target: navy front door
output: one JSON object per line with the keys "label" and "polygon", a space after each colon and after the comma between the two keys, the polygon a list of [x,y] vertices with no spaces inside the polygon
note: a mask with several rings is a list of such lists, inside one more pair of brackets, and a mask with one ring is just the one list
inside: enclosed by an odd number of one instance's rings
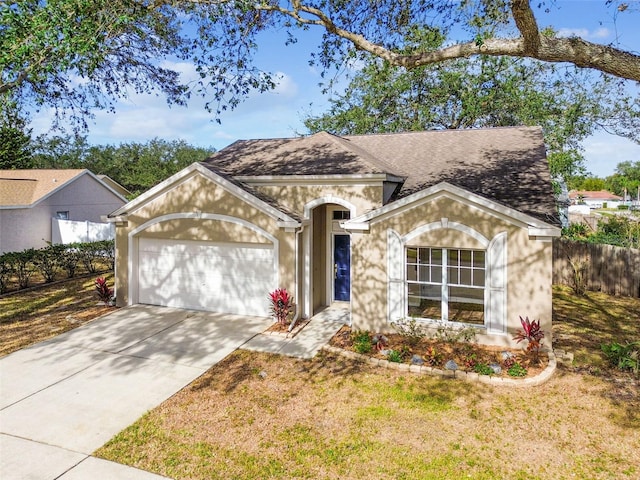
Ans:
{"label": "navy front door", "polygon": [[334,301],[349,301],[350,297],[350,235],[334,235]]}

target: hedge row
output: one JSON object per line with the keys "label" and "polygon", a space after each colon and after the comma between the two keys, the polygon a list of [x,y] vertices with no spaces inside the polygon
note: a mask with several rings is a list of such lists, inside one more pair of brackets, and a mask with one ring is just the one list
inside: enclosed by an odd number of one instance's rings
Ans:
{"label": "hedge row", "polygon": [[115,258],[115,245],[113,239],[95,242],[51,245],[40,249],[29,249],[19,252],[10,252],[0,255],[0,294],[5,293],[12,280],[17,283],[18,289],[23,289],[29,287],[33,275],[39,273],[46,284],[53,281],[58,273],[64,272],[67,278],[73,278],[81,265],[87,273],[94,273],[98,271],[98,267],[113,269]]}

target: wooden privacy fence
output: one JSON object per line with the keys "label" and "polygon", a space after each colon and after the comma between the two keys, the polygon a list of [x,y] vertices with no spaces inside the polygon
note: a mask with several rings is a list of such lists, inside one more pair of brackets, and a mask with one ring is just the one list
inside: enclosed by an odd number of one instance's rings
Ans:
{"label": "wooden privacy fence", "polygon": [[601,244],[593,244],[573,241],[561,238],[553,240],[553,283],[574,286],[574,269],[571,265],[572,261],[576,267],[581,268],[585,286],[587,290],[604,292],[609,294],[629,296],[640,298],[640,249],[633,249]]}

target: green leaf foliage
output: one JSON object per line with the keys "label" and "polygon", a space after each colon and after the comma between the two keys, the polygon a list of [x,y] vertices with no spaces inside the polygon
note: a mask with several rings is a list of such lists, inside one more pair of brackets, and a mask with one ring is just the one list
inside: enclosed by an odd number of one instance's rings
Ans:
{"label": "green leaf foliage", "polygon": [[31,130],[27,126],[27,119],[21,114],[16,104],[8,95],[0,96],[0,169],[31,168]]}
{"label": "green leaf foliage", "polygon": [[40,137],[34,143],[34,152],[33,165],[37,168],[86,168],[97,174],[105,174],[129,190],[134,197],[147,190],[192,163],[206,159],[215,150],[211,148],[202,148],[192,146],[183,141],[168,141],[157,139],[144,143],[125,143],[118,145],[89,145],[85,137],[77,136],[66,136],[62,137]]}
{"label": "green leaf foliage", "polygon": [[[192,95],[201,95],[207,100],[206,107],[218,119],[223,110],[237,106],[252,91],[261,92],[275,87],[275,77],[256,65],[254,57],[265,31],[283,32],[287,44],[294,43],[309,31],[322,32],[309,64],[321,67],[324,84],[329,89],[334,74],[364,61],[371,63],[371,58],[356,41],[361,39],[379,47],[375,55],[403,55],[408,64],[427,48],[439,48],[452,42],[468,42],[477,46],[488,45],[498,37],[513,41],[514,2],[505,1],[393,0],[360,1],[320,0],[311,2],[171,0],[20,0],[0,3],[0,95],[12,94],[22,110],[29,108],[53,108],[57,120],[66,119],[81,129],[95,109],[114,109],[117,101],[138,93],[159,93],[171,104],[185,104]],[[501,112],[493,121],[502,124],[509,117],[502,93],[521,88],[515,83],[490,94],[482,93],[476,102],[465,107],[472,116],[486,111],[486,101],[494,102]],[[592,103],[581,104],[578,98],[566,109],[563,123],[571,130],[579,129],[583,118]],[[445,64],[441,64],[444,80],[448,81],[451,89],[474,89],[474,85],[461,78]],[[637,113],[638,100],[623,98],[613,108]],[[612,130],[627,129],[635,114],[631,113],[620,121],[605,122]],[[539,1],[531,13],[542,21],[545,10],[558,7]],[[629,15],[633,8],[618,8],[617,2],[607,2],[608,13]],[[552,26],[540,32],[548,41],[557,40]],[[439,97],[447,94],[447,88],[437,88],[433,95]],[[590,65],[585,54],[573,63]],[[573,85],[580,87],[586,85],[578,74]],[[637,61],[633,53],[628,53],[631,63]],[[631,74],[617,74],[624,78],[636,78]],[[488,75],[485,82],[489,85],[495,80]]]}
{"label": "green leaf foliage", "polygon": [[[421,67],[406,71],[379,59],[369,59],[353,77],[344,94],[332,97],[328,111],[320,116],[306,118],[305,124],[312,133],[323,130],[338,134],[360,134],[441,129],[451,129],[533,125],[541,125],[544,131],[552,176],[566,179],[584,173],[581,141],[601,127],[635,140],[640,140],[640,103],[629,96],[621,85],[607,77],[600,77],[572,68],[563,68],[539,62],[503,57],[482,56]],[[444,37],[427,30],[420,38],[413,32],[411,38],[428,50],[437,47]]]}
{"label": "green leaf foliage", "polygon": [[149,8],[148,2],[132,0],[21,0],[14,2],[0,2],[0,94],[10,94],[23,105],[35,107],[47,106],[54,109],[58,120],[65,117],[80,126],[86,126],[85,120],[94,108],[113,109],[115,99],[125,98],[132,93],[162,92],[170,103],[185,103],[187,89],[180,81],[179,74],[155,61],[176,52],[181,44],[180,29],[181,23],[176,10]]}

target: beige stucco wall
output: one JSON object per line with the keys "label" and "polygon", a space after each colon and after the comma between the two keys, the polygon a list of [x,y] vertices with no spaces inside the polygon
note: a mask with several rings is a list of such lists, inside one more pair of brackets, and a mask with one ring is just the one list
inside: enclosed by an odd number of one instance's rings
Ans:
{"label": "beige stucco wall", "polygon": [[[440,222],[442,218],[468,226],[490,240],[502,232],[507,232],[507,335],[478,335],[478,342],[497,345],[515,345],[511,337],[520,327],[519,316],[527,316],[531,319],[540,319],[550,346],[551,322],[552,243],[530,239],[526,225],[516,225],[507,219],[476,208],[472,208],[461,201],[447,198],[441,198],[408,209],[372,225],[368,233],[352,233],[352,320],[354,328],[380,332],[392,332],[388,319],[387,290],[387,229],[394,229],[401,237],[424,225],[434,222]],[[481,248],[481,244],[476,239],[457,230],[449,229],[437,229],[421,235],[411,240],[407,245],[439,247]]]}
{"label": "beige stucco wall", "polygon": [[253,187],[279,201],[279,203],[302,216],[305,205],[317,199],[326,198],[343,199],[356,207],[356,215],[360,215],[370,210],[382,206],[383,187],[381,181],[376,185],[304,185],[268,186],[262,185]]}
{"label": "beige stucco wall", "polygon": [[[295,233],[286,231],[278,227],[276,219],[227,191],[215,183],[196,172],[187,179],[163,192],[138,209],[128,215],[126,224],[117,224],[116,231],[116,290],[117,304],[122,306],[128,303],[129,280],[128,276],[129,246],[130,234],[146,223],[167,215],[197,214],[204,218],[208,215],[222,215],[244,220],[274,236],[278,242],[279,264],[279,286],[295,293]],[[269,239],[248,227],[219,219],[195,218],[172,218],[149,226],[133,235],[133,237],[146,237],[217,242],[262,243],[270,243]]]}
{"label": "beige stucco wall", "polygon": [[328,240],[327,223],[327,210],[326,205],[321,205],[315,209],[313,216],[313,225],[312,254],[312,269],[313,281],[311,282],[312,288],[312,305],[313,311],[317,311],[321,307],[325,305],[326,293],[327,269],[327,244]]}

